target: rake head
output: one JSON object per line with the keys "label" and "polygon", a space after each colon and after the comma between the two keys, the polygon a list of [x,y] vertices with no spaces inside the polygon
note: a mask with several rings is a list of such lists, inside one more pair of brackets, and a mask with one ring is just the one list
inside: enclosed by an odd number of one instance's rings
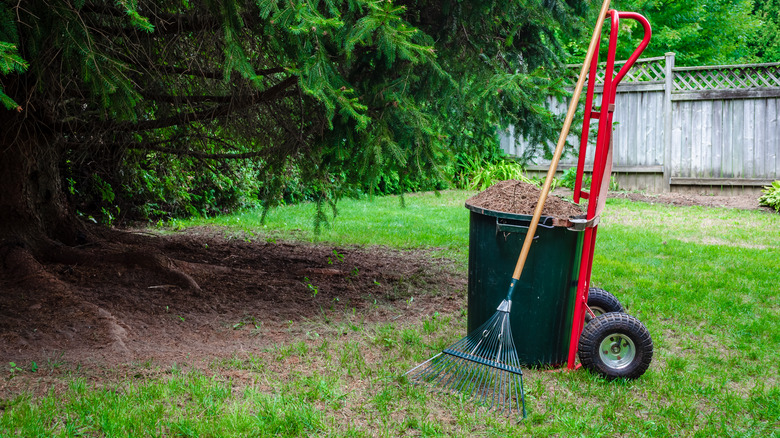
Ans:
{"label": "rake head", "polygon": [[426,383],[445,391],[460,393],[472,398],[490,409],[496,408],[499,412],[509,414],[522,412],[522,417],[526,418],[522,372],[512,337],[509,319],[509,311],[512,301],[503,301],[493,316],[481,326],[440,353],[412,369],[405,374],[411,381],[418,383]]}

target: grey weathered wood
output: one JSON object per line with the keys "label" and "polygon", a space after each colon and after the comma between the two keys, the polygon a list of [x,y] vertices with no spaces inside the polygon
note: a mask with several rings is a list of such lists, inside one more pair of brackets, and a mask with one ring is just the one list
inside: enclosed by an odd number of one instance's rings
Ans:
{"label": "grey weathered wood", "polygon": [[720,175],[722,177],[726,175],[733,175],[734,171],[733,148],[733,133],[734,127],[730,120],[730,116],[733,112],[734,101],[724,101],[723,104],[722,112],[719,116],[721,117],[724,126],[723,139],[724,144],[723,149],[724,150],[722,162],[723,169]]}
{"label": "grey weathered wood", "polygon": [[699,178],[695,177],[691,178],[679,177],[673,177],[670,182],[673,185],[715,186],[766,186],[772,183],[773,179],[747,178]]}
{"label": "grey weathered wood", "polygon": [[[622,173],[663,173],[663,166],[659,166],[613,166],[613,172]],[[548,166],[544,165],[528,165],[525,170],[532,171],[548,171]],[[563,171],[576,166],[576,163],[572,164],[563,164],[563,163],[558,166],[558,170]],[[593,164],[585,165],[585,172],[592,172],[593,168]]]}
{"label": "grey weathered wood", "polygon": [[665,84],[662,82],[641,82],[643,83],[627,84],[620,84],[617,89],[615,93],[631,93],[639,91],[663,91],[665,88]]}
{"label": "grey weathered wood", "polygon": [[750,99],[755,99],[776,97],[780,96],[780,88],[770,88],[765,88],[744,89],[722,90],[711,90],[697,91],[679,92],[671,94],[671,100],[677,101],[702,100]]}
{"label": "grey weathered wood", "polygon": [[778,149],[780,146],[780,135],[773,134],[778,131],[777,120],[777,111],[779,99],[767,99],[765,115],[766,119],[765,145],[766,155],[766,160],[767,174],[771,168],[780,168],[780,163],[777,159],[778,153]]}
{"label": "grey weathered wood", "polygon": [[663,106],[664,114],[664,131],[663,135],[664,155],[664,178],[663,185],[664,191],[670,191],[670,181],[672,169],[673,117],[673,103],[671,99],[671,95],[674,87],[673,76],[673,71],[675,59],[673,51],[665,53],[665,81]]}
{"label": "grey weathered wood", "polygon": [[702,112],[701,134],[702,142],[700,152],[702,156],[700,167],[700,175],[703,176],[713,177],[714,175],[713,163],[714,155],[712,132],[713,118],[713,101],[703,101]]}
{"label": "grey weathered wood", "polygon": [[723,167],[722,163],[724,142],[722,137],[723,133],[722,129],[723,123],[723,101],[713,101],[712,112],[712,158],[711,165],[712,175],[715,177],[722,177]]}

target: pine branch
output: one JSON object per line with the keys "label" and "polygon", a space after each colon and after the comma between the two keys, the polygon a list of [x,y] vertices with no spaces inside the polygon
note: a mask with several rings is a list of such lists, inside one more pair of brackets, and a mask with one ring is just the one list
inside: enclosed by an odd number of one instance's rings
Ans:
{"label": "pine branch", "polygon": [[[171,103],[184,103],[193,104],[197,103],[201,104],[206,103],[220,103],[224,104],[231,103],[237,103],[255,99],[257,95],[242,95],[238,96],[232,95],[176,95],[149,93],[142,93],[144,99],[160,102]],[[296,90],[288,90],[283,93],[276,96],[279,99],[293,96],[297,94]]]}
{"label": "pine branch", "polygon": [[[145,14],[149,24],[154,27],[154,35],[161,35],[174,34],[186,32],[215,31],[223,30],[224,22],[218,18],[200,11],[182,14],[154,11]],[[127,19],[128,14],[117,7],[91,3],[84,6],[80,11],[92,14],[115,18]],[[106,30],[122,34],[133,33],[137,27],[128,21],[128,27],[118,26],[105,26]],[[255,23],[258,19],[256,13],[244,13],[239,15],[240,19],[247,25]]]}
{"label": "pine branch", "polygon": [[209,109],[185,113],[179,113],[169,117],[135,122],[125,122],[113,123],[109,122],[79,123],[55,123],[53,128],[56,132],[67,133],[78,133],[82,131],[88,131],[96,129],[125,132],[142,131],[185,125],[200,121],[222,119],[226,117],[255,105],[271,102],[289,96],[285,91],[296,84],[298,79],[296,76],[290,76],[281,82],[257,94],[240,99],[234,99]]}
{"label": "pine branch", "polygon": [[[144,151],[151,151],[180,156],[187,156],[200,159],[231,160],[240,159],[251,159],[266,156],[274,156],[278,155],[280,151],[289,151],[301,145],[306,144],[306,139],[310,137],[316,128],[312,127],[305,132],[299,133],[295,136],[288,137],[287,140],[279,145],[255,151],[239,153],[214,153],[188,149],[165,147],[161,145],[178,142],[178,139],[172,139],[154,142],[136,143],[117,143],[105,145],[110,147]],[[211,137],[209,137],[205,140],[224,142],[223,140]]]}

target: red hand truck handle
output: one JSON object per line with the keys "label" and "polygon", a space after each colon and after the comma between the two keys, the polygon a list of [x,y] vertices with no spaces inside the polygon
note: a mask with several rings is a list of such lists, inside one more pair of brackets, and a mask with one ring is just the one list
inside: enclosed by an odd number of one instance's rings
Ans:
{"label": "red hand truck handle", "polygon": [[[611,25],[608,49],[608,58],[614,59],[614,54],[616,49],[617,35],[619,28],[619,18],[634,19],[642,24],[644,31],[643,39],[615,77],[610,79],[606,76],[614,73],[605,71],[605,85],[609,90],[603,89],[602,99],[609,94],[613,95],[619,83],[625,76],[649,43],[652,35],[650,24],[644,16],[634,12],[619,12],[611,9],[608,13],[611,17]],[[586,199],[590,198],[588,192],[583,192],[582,187],[584,176],[584,169],[588,138],[588,132],[592,110],[591,106],[594,98],[596,72],[598,68],[598,56],[595,56],[592,62],[589,77],[589,83],[586,95],[586,104],[582,135],[579,153],[573,198],[575,203],[579,203],[581,197]],[[598,53],[598,45],[595,52]]]}
{"label": "red hand truck handle", "polygon": [[616,86],[628,72],[633,65],[650,42],[652,32],[648,20],[643,16],[634,12],[618,12],[619,17],[631,19],[638,21],[643,27],[644,35],[643,39],[623,66],[619,71],[614,80],[614,85]]}

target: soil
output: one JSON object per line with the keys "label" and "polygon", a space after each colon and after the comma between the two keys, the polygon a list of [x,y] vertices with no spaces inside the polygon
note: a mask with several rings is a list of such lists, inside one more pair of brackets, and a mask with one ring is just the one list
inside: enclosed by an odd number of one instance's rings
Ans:
{"label": "soil", "polygon": [[[467,205],[489,210],[524,215],[533,215],[540,196],[541,190],[534,185],[515,180],[508,180],[499,182],[474,196],[466,201]],[[547,196],[542,212],[544,216],[562,219],[567,219],[571,216],[577,216],[583,213],[581,207],[554,195]]]}
{"label": "soil", "polygon": [[[149,266],[98,263],[86,265],[53,263],[40,265],[50,276],[65,287],[41,289],[34,287],[24,278],[0,278],[0,364],[37,362],[44,363],[53,359],[77,363],[96,363],[107,366],[151,359],[161,364],[231,355],[238,351],[256,351],[280,341],[289,341],[290,327],[321,317],[336,318],[346,313],[359,312],[377,322],[399,317],[416,318],[433,313],[453,311],[462,305],[462,300],[454,298],[465,290],[465,277],[451,274],[450,262],[436,259],[424,251],[401,251],[378,247],[369,248],[251,240],[241,236],[226,236],[218,228],[196,228],[169,235],[134,232],[112,232],[107,238],[123,241],[127,252],[165,255],[196,284],[196,288]],[[406,300],[413,297],[415,306],[405,306]]]}
{"label": "soil", "polygon": [[701,195],[670,192],[672,193],[651,194],[628,192],[617,192],[613,193],[609,193],[608,197],[627,199],[638,202],[644,202],[654,204],[662,204],[678,206],[695,206],[718,207],[754,210],[763,209],[770,211],[768,207],[760,206],[758,201],[759,195],[748,194],[727,196],[711,195]]}

